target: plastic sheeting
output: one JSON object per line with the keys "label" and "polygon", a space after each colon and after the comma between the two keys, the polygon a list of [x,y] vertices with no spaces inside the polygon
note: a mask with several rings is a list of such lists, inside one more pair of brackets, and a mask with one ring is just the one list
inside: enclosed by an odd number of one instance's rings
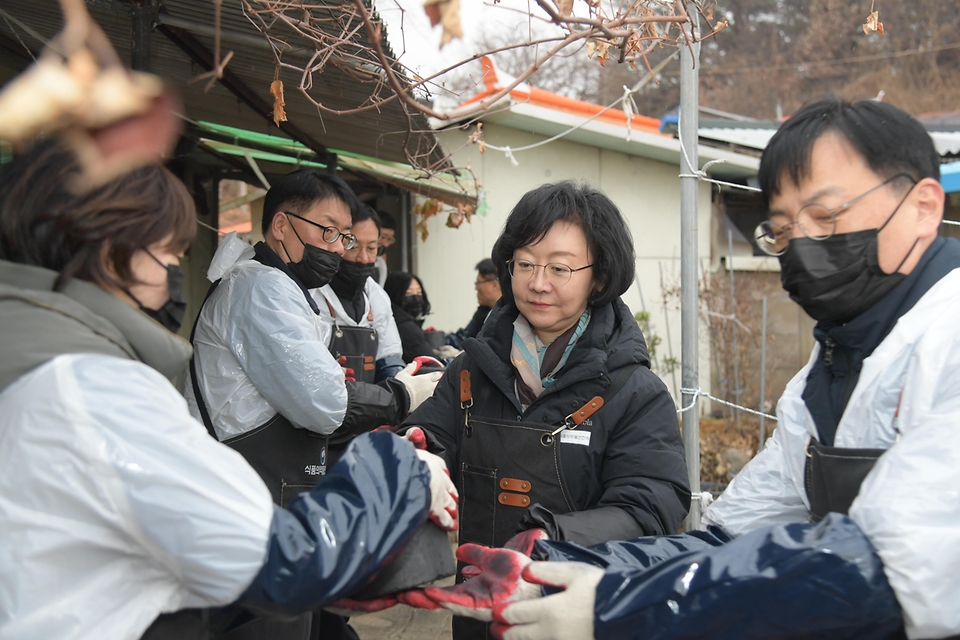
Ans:
{"label": "plastic sheeting", "polygon": [[579,551],[553,543],[538,543],[538,550],[552,559],[603,559],[607,564],[606,574],[597,587],[594,626],[596,638],[635,638],[643,640],[709,638],[713,640],[763,640],[776,638],[883,639],[899,635],[902,614],[884,575],[883,566],[869,541],[849,518],[832,513],[822,523],[782,525],[761,529],[723,544],[724,534],[715,530],[694,535],[611,543]]}
{"label": "plastic sheeting", "polygon": [[426,464],[419,460],[411,443],[390,433],[381,432],[363,435],[354,440],[343,456],[311,492],[302,494],[287,510],[276,509],[271,527],[268,554],[262,570],[237,603],[273,613],[298,613],[351,595],[368,582],[380,566],[400,551],[415,531],[427,518],[430,501],[430,474]]}
{"label": "plastic sheeting", "polygon": [[[250,259],[248,245],[236,237],[222,243],[214,257],[209,275],[222,277],[221,284],[205,303],[196,330],[194,345],[199,384],[218,437],[222,441],[241,434],[265,423],[277,413],[276,407],[282,407],[284,416],[294,425],[325,435],[332,433],[343,422],[347,405],[347,394],[342,370],[321,340],[322,322],[309,306],[300,287],[283,272]],[[195,418],[200,418],[188,374],[181,386]]]}
{"label": "plastic sheeting", "polygon": [[[960,634],[960,608],[957,604],[960,582],[960,474],[960,438],[956,437],[960,414],[960,339],[955,320],[960,316],[960,268],[941,278],[898,323],[865,363],[837,429],[835,446],[888,449],[865,480],[849,514],[875,547],[903,612],[908,638],[941,638]],[[776,408],[780,425],[763,450],[734,479],[722,496],[704,512],[704,521],[738,534],[777,523],[805,521],[807,517],[806,495],[803,488],[804,446],[817,430],[802,400],[803,384],[809,363],[788,385]]]}
{"label": "plastic sheeting", "polygon": [[203,426],[190,417],[184,400],[162,375],[142,363],[106,356],[82,354],[58,356],[20,379],[0,395],[0,587],[0,635],[4,640],[76,638],[138,639],[158,614],[188,607],[221,606],[234,600],[258,574],[265,554],[273,506],[265,484],[240,455],[210,438]]}

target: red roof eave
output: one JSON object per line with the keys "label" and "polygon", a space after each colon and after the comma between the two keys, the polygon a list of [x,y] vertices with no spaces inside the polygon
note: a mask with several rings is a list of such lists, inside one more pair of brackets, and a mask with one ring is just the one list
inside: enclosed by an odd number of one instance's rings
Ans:
{"label": "red roof eave", "polygon": [[[588,102],[563,96],[534,87],[520,85],[509,92],[510,98],[515,101],[558,110],[588,118],[604,112],[596,119],[625,127],[627,123],[627,115],[623,110],[611,108],[604,111],[604,107]],[[465,105],[487,99],[502,90],[495,68],[487,56],[481,58],[485,89],[463,103]],[[633,115],[630,121],[631,129],[641,129],[660,135],[660,120],[642,115]]]}

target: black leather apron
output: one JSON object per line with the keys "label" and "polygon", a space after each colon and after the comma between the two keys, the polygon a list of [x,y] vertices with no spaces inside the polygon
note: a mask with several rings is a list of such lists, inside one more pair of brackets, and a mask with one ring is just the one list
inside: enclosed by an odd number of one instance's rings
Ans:
{"label": "black leather apron", "polygon": [[[636,367],[625,367],[601,396],[595,396],[558,425],[477,417],[471,414],[473,402],[468,365],[466,360],[460,375],[460,397],[463,419],[458,438],[460,543],[474,543],[500,548],[519,531],[519,524],[530,506],[538,504],[555,514],[569,513],[576,508],[564,478],[560,443],[563,431],[573,431],[595,413],[624,385]],[[453,636],[455,640],[490,638],[489,624],[454,615]],[[457,582],[462,582],[463,563],[458,563]]]}
{"label": "black leather apron", "polygon": [[376,330],[373,326],[372,304],[366,318],[371,326],[367,327],[351,326],[341,326],[338,322],[336,313],[331,303],[327,301],[328,308],[333,319],[334,329],[328,347],[335,360],[339,360],[342,356],[346,358],[346,362],[343,366],[353,369],[356,381],[371,384],[375,384],[376,358],[379,347],[379,338]]}
{"label": "black leather apron", "polygon": [[[353,369],[355,381],[371,384],[375,384],[376,366],[376,358],[379,348],[379,337],[373,323],[372,305],[366,316],[371,326],[366,327],[352,326],[342,326],[338,323],[336,313],[331,303],[327,300],[327,305],[334,322],[334,328],[328,348],[336,361],[345,356],[346,360],[343,366]],[[332,466],[342,455],[351,441],[355,438],[355,434],[339,435],[335,432],[330,438],[327,451],[328,465]]]}
{"label": "black leather apron", "polygon": [[804,480],[805,489],[810,503],[810,517],[813,522],[818,522],[831,512],[847,515],[850,507],[857,496],[862,483],[874,466],[877,460],[887,450],[881,449],[859,449],[824,446],[811,436],[805,449],[806,456]]}

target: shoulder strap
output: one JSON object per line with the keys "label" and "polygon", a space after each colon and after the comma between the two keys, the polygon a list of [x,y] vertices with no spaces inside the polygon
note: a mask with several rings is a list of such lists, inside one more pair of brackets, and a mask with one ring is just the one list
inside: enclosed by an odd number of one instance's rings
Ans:
{"label": "shoulder strap", "polygon": [[[199,385],[195,363],[196,357],[196,348],[194,348],[194,353],[190,360],[190,369],[191,381],[196,403],[200,412],[202,421],[208,432],[214,439],[218,440],[215,430]],[[196,330],[199,322],[200,316],[207,301],[220,284],[221,280],[217,279],[210,287],[201,306],[193,325],[190,336],[190,340],[191,346],[194,342]]]}
{"label": "shoulder strap", "polygon": [[605,389],[601,395],[593,397],[577,410],[568,416],[566,422],[572,422],[573,426],[578,426],[599,410],[602,406],[619,392],[638,367],[642,366],[638,362],[621,369],[617,376],[609,386]]}

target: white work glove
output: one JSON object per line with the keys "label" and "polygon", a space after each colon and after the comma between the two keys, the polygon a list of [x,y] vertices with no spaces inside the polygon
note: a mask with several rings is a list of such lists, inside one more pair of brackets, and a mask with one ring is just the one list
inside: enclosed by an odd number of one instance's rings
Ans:
{"label": "white work glove", "polygon": [[422,461],[426,462],[430,472],[430,490],[431,494],[430,513],[430,520],[442,529],[449,531],[455,531],[458,527],[458,502],[459,496],[456,488],[450,478],[449,473],[443,459],[424,450],[417,449],[416,453]]}
{"label": "white work glove", "polygon": [[409,364],[395,376],[395,379],[403,384],[407,392],[409,399],[409,407],[408,412],[412,413],[421,403],[432,395],[437,384],[444,372],[440,371],[418,375],[413,375],[419,368],[421,364],[413,362]]}
{"label": "white work glove", "polygon": [[434,352],[437,357],[443,359],[450,358],[454,358],[459,355],[462,351],[450,345],[442,345],[441,347],[434,349]]}
{"label": "white work glove", "polygon": [[494,636],[506,640],[592,640],[594,636],[594,608],[596,596],[596,588],[604,574],[603,570],[593,565],[577,562],[531,562],[522,572],[523,579],[532,583],[557,587],[565,587],[564,591],[548,596],[509,603],[494,609],[492,631]]}

